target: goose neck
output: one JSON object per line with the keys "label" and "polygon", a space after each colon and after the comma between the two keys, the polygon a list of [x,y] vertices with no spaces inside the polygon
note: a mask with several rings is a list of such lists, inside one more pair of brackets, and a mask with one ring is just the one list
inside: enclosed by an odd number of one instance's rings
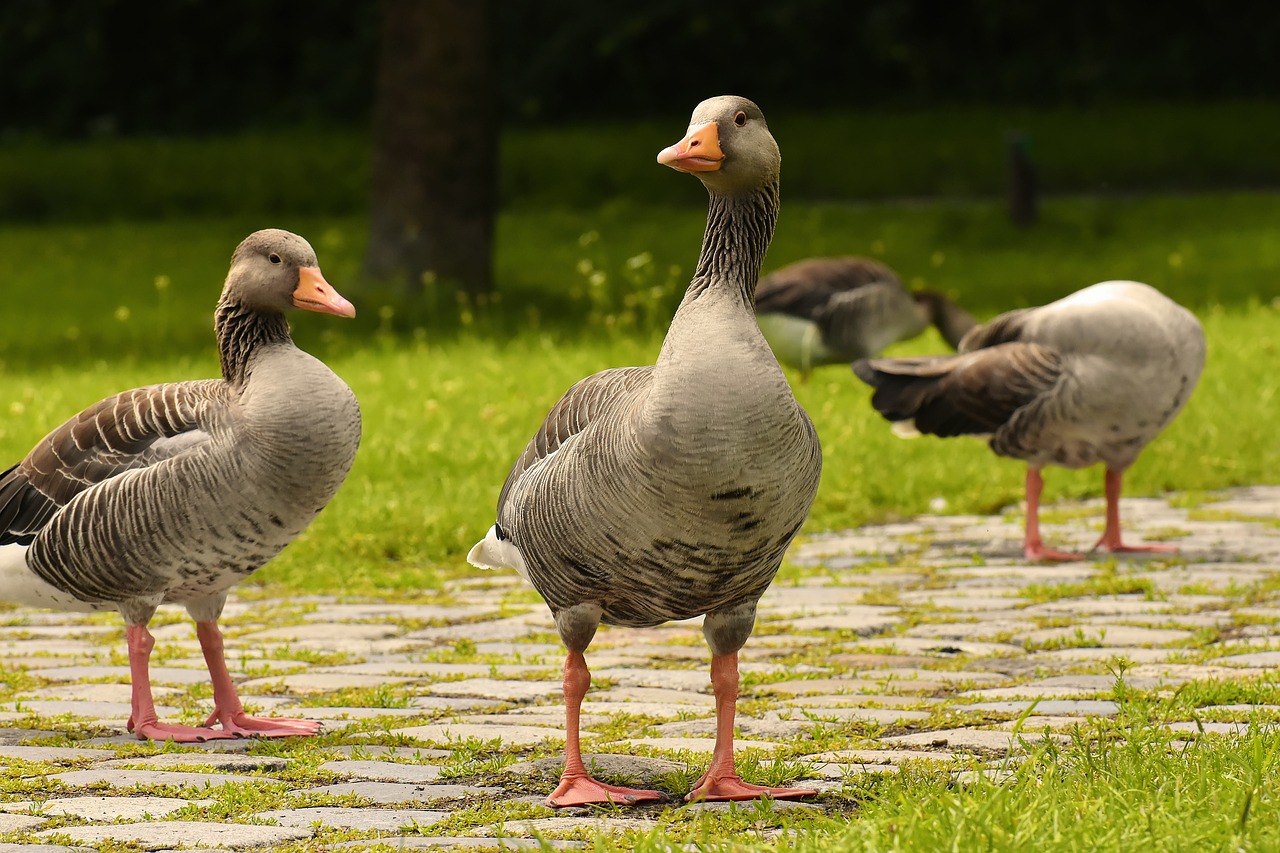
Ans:
{"label": "goose neck", "polygon": [[777,219],[779,199],[777,181],[772,181],[765,186],[745,194],[711,194],[707,223],[697,267],[685,297],[687,303],[709,289],[728,288],[740,294],[745,305],[754,310],[756,288],[762,264],[774,232]]}
{"label": "goose neck", "polygon": [[223,378],[233,385],[242,385],[248,380],[250,363],[254,354],[263,346],[275,344],[291,343],[288,324],[282,314],[255,310],[233,301],[225,300],[219,303],[215,315],[215,329]]}

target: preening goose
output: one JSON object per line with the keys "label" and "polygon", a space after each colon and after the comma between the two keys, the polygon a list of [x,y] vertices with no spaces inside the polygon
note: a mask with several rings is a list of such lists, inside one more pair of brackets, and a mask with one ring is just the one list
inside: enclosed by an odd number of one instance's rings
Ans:
{"label": "preening goose", "polygon": [[920,335],[931,322],[954,349],[976,322],[971,315],[942,293],[930,290],[908,291],[897,274],[883,263],[864,257],[851,256],[830,258],[810,258],[783,267],[762,278],[757,293],[756,311],[759,324],[778,359],[798,369],[805,381],[814,367],[876,357],[890,344]]}
{"label": "preening goose", "polygon": [[[320,725],[311,721],[247,717],[225,665],[219,619],[229,589],[276,555],[314,519],[344,481],[360,441],[360,409],[350,389],[324,364],[294,346],[284,314],[294,307],[351,318],[356,310],[324,280],[308,242],[286,231],[268,230],[252,233],[235,251],[214,319],[223,378],[147,386],[109,397],[79,413],[41,440],[23,460],[0,475],[0,599],[31,606],[80,611],[119,609],[125,620],[132,688],[130,728],[140,738],[186,742],[228,737],[314,734]],[[214,710],[202,727],[162,723],[157,720],[149,678],[149,654],[155,642],[146,625],[163,602],[182,603],[191,614],[212,681]]]}
{"label": "preening goose", "polygon": [[720,800],[801,796],[812,792],[744,784],[733,766],[733,731],[738,684],[737,653],[752,632],[757,603],[775,575],[787,547],[805,519],[818,485],[822,454],[812,422],[794,398],[753,317],[753,293],[777,217],[780,155],[758,106],[741,97],[717,97],[696,107],[686,137],[659,153],[657,162],[698,175],[710,193],[708,221],[696,270],[674,318],[655,366],[608,369],[577,382],[555,405],[510,472],[498,499],[497,522],[469,554],[470,563],[487,568],[512,567],[530,580],[549,605],[565,647],[566,765],[560,784],[547,800],[551,806],[658,799],[658,792],[610,786],[591,779],[581,760],[578,719],[590,678],[583,654],[601,622],[641,628],[706,614],[702,629],[712,653],[711,680],[716,699],[718,737],[710,767],[686,798]]}
{"label": "preening goose", "polygon": [[959,355],[858,361],[853,372],[876,389],[871,401],[877,411],[906,430],[946,437],[965,434],[986,436],[994,453],[1027,461],[1025,555],[1032,560],[1072,560],[1081,556],[1044,547],[1039,531],[1038,512],[1043,483],[1041,470],[1045,465],[1079,468],[1105,463],[1106,525],[1096,546],[1111,551],[1177,551],[1171,545],[1127,545],[1120,536],[1119,501],[1123,474],[1147,444],[1169,424],[1186,403],[1203,369],[1206,347],[1200,322],[1188,311],[1146,284],[1128,281],[1111,281],[1093,285],[1049,305],[1009,312],[970,332],[961,343]]}

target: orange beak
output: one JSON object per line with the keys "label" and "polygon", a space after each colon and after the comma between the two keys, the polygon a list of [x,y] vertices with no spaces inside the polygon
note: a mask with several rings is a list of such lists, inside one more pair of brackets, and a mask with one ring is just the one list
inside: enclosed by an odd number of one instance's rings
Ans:
{"label": "orange beak", "polygon": [[657,162],[683,172],[706,172],[719,170],[725,157],[720,145],[718,127],[715,122],[709,122],[691,131],[679,142],[662,150],[657,157]]}
{"label": "orange beak", "polygon": [[355,318],[356,314],[355,306],[339,294],[327,283],[318,267],[299,267],[299,283],[293,293],[293,305],[302,309],[349,318]]}

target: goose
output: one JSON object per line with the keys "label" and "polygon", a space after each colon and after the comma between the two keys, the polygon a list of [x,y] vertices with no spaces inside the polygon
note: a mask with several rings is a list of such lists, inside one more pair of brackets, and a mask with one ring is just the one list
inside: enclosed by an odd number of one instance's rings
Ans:
{"label": "goose", "polygon": [[757,605],[807,514],[816,493],[822,461],[818,438],[754,320],[752,297],[777,218],[780,154],[759,107],[745,98],[724,95],[698,104],[684,139],[658,153],[658,163],[698,176],[710,194],[709,215],[697,266],[654,365],[603,370],[574,384],[558,402],[515,463],[499,494],[496,522],[467,558],[481,568],[513,568],[531,582],[548,604],[567,653],[564,671],[566,758],[562,779],[547,801],[551,807],[660,799],[660,792],[607,785],[591,778],[581,759],[578,715],[591,678],[583,655],[600,623],[641,628],[703,615],[702,631],[711,651],[711,679],[716,705],[716,741],[710,765],[686,800],[732,800],[807,796],[813,791],[747,785],[736,772],[733,753],[739,650],[752,632]]}
{"label": "goose", "polygon": [[1196,316],[1149,285],[1132,281],[1107,281],[1089,286],[1051,304],[1007,312],[966,334],[957,356],[860,360],[852,366],[857,376],[875,388],[871,404],[903,434],[922,433],[946,437],[965,434],[983,436],[996,454],[1027,462],[1024,554],[1028,560],[1057,561],[1081,559],[1082,555],[1045,548],[1039,530],[1039,508],[1043,485],[1042,467],[1050,465],[1076,469],[1104,463],[1106,511],[1104,533],[1094,547],[1113,552],[1174,552],[1176,547],[1157,543],[1134,545],[1122,541],[1119,506],[1124,471],[1185,406],[1203,370],[1207,344]]}
{"label": "goose", "polygon": [[[311,246],[301,237],[280,229],[253,232],[235,251],[214,318],[222,378],[153,385],[118,393],[76,414],[41,440],[26,457],[0,475],[0,599],[28,606],[83,612],[117,609],[124,617],[131,681],[131,713],[127,726],[138,738],[190,742],[245,736],[274,737],[317,733],[318,722],[247,716],[227,669],[218,621],[230,588],[267,562],[307,527],[338,490],[352,465],[360,439],[360,410],[351,389],[326,366],[294,345],[284,313],[293,308],[354,318],[355,308],[325,281]],[[147,626],[159,604],[183,604],[193,619],[212,683],[214,709],[202,727],[158,721],[148,674],[154,639]]]}
{"label": "goose", "polygon": [[759,324],[779,361],[798,369],[806,382],[814,367],[875,357],[891,344],[918,336],[932,323],[954,349],[976,322],[972,316],[943,293],[931,290],[908,291],[895,271],[879,261],[857,256],[806,259],[787,265],[765,276],[758,285],[756,310]]}

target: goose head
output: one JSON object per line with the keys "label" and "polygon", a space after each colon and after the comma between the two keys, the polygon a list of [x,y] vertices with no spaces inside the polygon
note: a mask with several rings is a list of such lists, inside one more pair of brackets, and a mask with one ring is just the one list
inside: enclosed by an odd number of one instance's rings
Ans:
{"label": "goose head", "polygon": [[242,241],[233,254],[222,301],[237,304],[256,312],[278,315],[295,308],[350,318],[355,316],[355,307],[329,285],[320,271],[315,252],[307,241],[298,235],[280,229],[268,229],[255,232]]}
{"label": "goose head", "polygon": [[763,185],[777,182],[780,169],[780,152],[759,107],[748,99],[737,96],[720,96],[703,101],[694,109],[685,138],[658,153],[657,162],[681,171],[693,173],[713,192],[728,195],[757,190]]}

